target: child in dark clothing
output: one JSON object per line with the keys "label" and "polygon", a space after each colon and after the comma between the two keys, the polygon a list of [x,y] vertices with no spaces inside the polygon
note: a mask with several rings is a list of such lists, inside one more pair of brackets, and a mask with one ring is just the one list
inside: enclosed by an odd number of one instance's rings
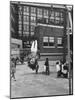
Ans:
{"label": "child in dark clothing", "polygon": [[49,67],[49,61],[47,57],[45,62],[46,70],[46,75],[49,75],[50,74]]}
{"label": "child in dark clothing", "polygon": [[68,76],[68,67],[66,63],[64,63],[64,65],[62,67],[62,74],[64,78],[67,78]]}

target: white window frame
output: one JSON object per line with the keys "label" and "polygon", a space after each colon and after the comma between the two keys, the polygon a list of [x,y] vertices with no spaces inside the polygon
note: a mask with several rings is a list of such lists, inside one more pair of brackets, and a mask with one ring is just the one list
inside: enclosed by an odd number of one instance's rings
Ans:
{"label": "white window frame", "polygon": [[43,37],[43,42],[48,42],[48,37],[46,36]]}
{"label": "white window frame", "polygon": [[48,46],[44,46],[44,43],[48,43],[48,38],[49,37],[45,36],[43,38],[43,48],[48,48],[50,46],[46,45]]}
{"label": "white window frame", "polygon": [[36,21],[36,17],[35,16],[31,16],[30,20],[31,18],[31,23],[35,23]]}
{"label": "white window frame", "polygon": [[[62,41],[62,37],[58,37],[57,39],[57,44],[57,48],[63,48],[63,46],[58,46],[62,44]],[[61,43],[58,43],[59,42],[61,42]]]}
{"label": "white window frame", "polygon": [[[44,37],[43,38],[43,43],[46,42],[48,43],[48,45],[46,46],[43,45],[43,48],[55,48],[55,46],[53,45],[54,46],[49,46],[49,39],[51,37],[46,36]],[[52,38],[54,38],[53,36]],[[54,43],[54,41],[52,42]],[[45,39],[45,40],[44,41],[44,39]]]}
{"label": "white window frame", "polygon": [[[49,37],[49,43],[54,43],[54,37],[50,36],[52,37]],[[54,44],[53,46],[51,46],[49,45],[50,48],[55,48]]]}

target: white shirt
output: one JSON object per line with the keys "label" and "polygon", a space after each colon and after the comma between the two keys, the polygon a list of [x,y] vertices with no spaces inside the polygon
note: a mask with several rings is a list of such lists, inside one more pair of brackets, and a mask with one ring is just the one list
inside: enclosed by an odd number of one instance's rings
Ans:
{"label": "white shirt", "polygon": [[56,70],[57,72],[60,71],[60,65],[58,63],[56,66]]}
{"label": "white shirt", "polygon": [[64,70],[63,66],[64,68],[64,65],[62,65],[62,73],[66,74],[67,72],[67,70]]}

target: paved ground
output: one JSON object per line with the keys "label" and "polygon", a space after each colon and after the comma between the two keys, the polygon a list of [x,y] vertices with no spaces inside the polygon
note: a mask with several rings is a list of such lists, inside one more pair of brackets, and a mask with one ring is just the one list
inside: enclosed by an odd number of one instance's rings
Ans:
{"label": "paved ground", "polygon": [[39,96],[43,96],[56,95],[60,95],[67,94],[69,93],[68,89],[69,91],[69,83],[68,79],[60,78],[56,78],[56,71],[55,66],[52,66],[51,64],[50,69],[51,72],[49,76],[46,75],[42,73],[44,69],[43,68],[43,62],[41,62],[43,61],[39,62],[40,67],[39,70],[39,74],[35,74],[35,71],[32,71],[29,67],[28,69],[27,64],[21,65],[17,65],[16,72],[16,81],[13,81],[12,79],[11,84],[11,98],[20,97],[26,97]]}

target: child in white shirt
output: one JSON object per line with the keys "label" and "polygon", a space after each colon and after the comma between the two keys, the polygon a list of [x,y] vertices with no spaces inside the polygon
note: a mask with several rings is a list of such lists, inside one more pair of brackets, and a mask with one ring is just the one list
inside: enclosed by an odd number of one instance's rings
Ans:
{"label": "child in white shirt", "polygon": [[61,76],[60,66],[59,62],[56,62],[56,65],[57,77]]}

